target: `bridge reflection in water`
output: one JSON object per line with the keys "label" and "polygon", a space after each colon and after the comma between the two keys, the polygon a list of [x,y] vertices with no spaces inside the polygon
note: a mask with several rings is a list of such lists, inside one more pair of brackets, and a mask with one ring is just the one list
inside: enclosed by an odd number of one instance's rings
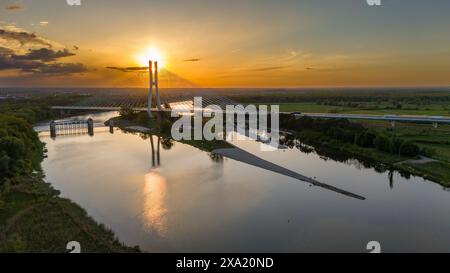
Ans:
{"label": "bridge reflection in water", "polygon": [[[160,160],[160,155],[161,137],[159,136],[157,136],[157,143],[156,152],[155,149],[155,145],[153,137],[153,135],[150,135],[150,139],[152,154],[152,167],[159,167],[161,163]],[[156,163],[155,160],[155,155],[156,157]]]}

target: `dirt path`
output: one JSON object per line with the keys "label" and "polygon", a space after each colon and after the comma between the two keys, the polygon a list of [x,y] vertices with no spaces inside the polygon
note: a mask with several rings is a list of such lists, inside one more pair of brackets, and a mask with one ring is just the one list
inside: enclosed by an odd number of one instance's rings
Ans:
{"label": "dirt path", "polygon": [[437,162],[438,160],[430,158],[423,156],[422,156],[418,159],[413,159],[402,161],[394,164],[396,165],[405,164],[403,163],[416,164],[425,164],[433,162]]}

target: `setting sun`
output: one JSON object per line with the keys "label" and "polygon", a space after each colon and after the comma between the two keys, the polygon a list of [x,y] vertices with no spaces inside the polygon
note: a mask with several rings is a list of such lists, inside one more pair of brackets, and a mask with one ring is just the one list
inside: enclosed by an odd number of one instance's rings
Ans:
{"label": "setting sun", "polygon": [[165,66],[165,60],[163,55],[160,50],[154,47],[150,47],[137,56],[137,60],[141,66],[148,66],[148,63],[150,60],[155,62],[156,60],[158,63],[158,65],[161,69],[161,67]]}

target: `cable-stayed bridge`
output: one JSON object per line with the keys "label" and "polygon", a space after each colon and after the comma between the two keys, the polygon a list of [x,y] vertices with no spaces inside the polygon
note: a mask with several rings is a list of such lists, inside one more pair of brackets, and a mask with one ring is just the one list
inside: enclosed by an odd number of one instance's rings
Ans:
{"label": "cable-stayed bridge", "polygon": [[[138,111],[147,111],[150,116],[152,112],[163,111],[193,112],[194,108],[194,97],[202,97],[202,110],[211,105],[216,105],[225,110],[227,105],[238,105],[239,103],[220,94],[220,92],[211,92],[211,90],[201,89],[184,89],[176,91],[169,89],[159,89],[159,84],[158,63],[149,61],[149,66],[145,68],[148,72],[149,88],[149,93],[135,93],[111,92],[108,94],[103,93],[99,94],[94,94],[80,101],[73,105],[61,106],[54,106],[53,109],[68,110],[87,110],[116,111],[123,107],[129,107]],[[396,122],[423,123],[431,123],[435,129],[440,124],[450,124],[450,117],[416,116],[380,115],[340,114],[307,113],[289,112],[281,112],[281,114],[292,114],[298,117],[305,116],[316,118],[339,119],[370,120],[385,121],[390,122],[392,127],[395,127]]]}
{"label": "cable-stayed bridge", "polygon": [[[120,91],[115,90],[110,92],[101,91],[97,94],[92,91],[90,95],[74,104],[61,106],[53,106],[54,109],[69,110],[120,110],[120,108],[124,106],[132,108],[139,111],[146,111],[148,104],[148,95],[140,90],[134,91]],[[176,109],[182,111],[188,111],[193,110],[193,103],[194,97],[202,97],[202,103],[204,107],[211,105],[216,105],[221,106],[224,110],[226,105],[235,105],[240,103],[221,95],[220,92],[204,89],[159,89],[161,108],[164,112],[171,109]],[[158,109],[155,96],[154,95],[152,102],[152,111],[157,111]]]}

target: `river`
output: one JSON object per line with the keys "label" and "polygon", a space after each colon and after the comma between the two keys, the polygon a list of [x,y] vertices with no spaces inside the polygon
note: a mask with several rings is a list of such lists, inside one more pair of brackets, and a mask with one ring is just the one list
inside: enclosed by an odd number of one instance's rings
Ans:
{"label": "river", "polygon": [[380,172],[371,167],[365,167],[356,160],[337,161],[317,154],[303,152],[296,148],[280,150],[273,152],[260,152],[259,143],[250,140],[235,142],[237,146],[262,158],[325,183],[362,195],[367,200],[360,200],[308,185],[304,182],[229,159],[218,159],[192,146],[160,139],[160,152],[157,156],[158,137],[153,136],[154,158],[150,139],[116,129],[111,134],[108,128],[101,126],[101,122],[117,113],[90,114],[97,123],[94,136],[85,135],[59,136],[53,140],[43,126],[39,128],[41,140],[46,143],[48,154],[42,165],[48,181],[66,197],[80,205],[97,221],[112,229],[121,241],[130,246],[138,245],[142,250],[150,252],[367,252],[366,246],[369,241],[379,241],[384,252],[450,252],[450,193],[435,183],[416,177],[405,178],[398,173]]}

